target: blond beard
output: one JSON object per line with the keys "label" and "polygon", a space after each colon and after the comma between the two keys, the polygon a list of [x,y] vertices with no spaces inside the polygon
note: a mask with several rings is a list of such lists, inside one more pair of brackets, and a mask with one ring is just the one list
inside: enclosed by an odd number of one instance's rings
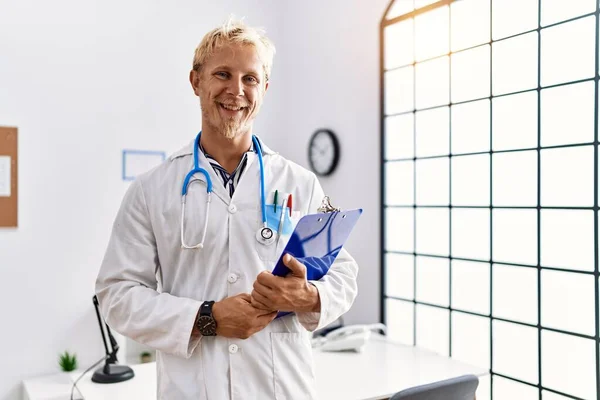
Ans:
{"label": "blond beard", "polygon": [[209,123],[210,119],[206,110],[202,109],[203,120],[207,121],[215,131],[219,133],[227,139],[231,140],[237,137],[242,135],[245,131],[246,125],[234,119],[227,120],[225,121],[221,120],[219,126]]}
{"label": "blond beard", "polygon": [[244,125],[240,123],[236,120],[230,120],[222,122],[222,128],[219,130],[224,137],[230,140],[242,135],[244,131]]}

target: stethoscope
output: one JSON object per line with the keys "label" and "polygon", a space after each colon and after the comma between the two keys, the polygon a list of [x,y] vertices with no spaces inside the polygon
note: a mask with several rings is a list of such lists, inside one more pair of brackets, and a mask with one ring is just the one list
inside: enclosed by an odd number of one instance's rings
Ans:
{"label": "stethoscope", "polygon": [[[198,153],[202,131],[200,131],[196,137],[194,144],[194,167],[186,176],[183,183],[182,192],[181,232],[181,245],[182,249],[194,249],[203,248],[205,240],[210,212],[210,206],[212,194],[212,181],[207,171],[199,166],[199,160]],[[186,244],[184,240],[184,231],[186,198],[189,185],[194,182],[202,180],[192,177],[197,173],[202,173],[206,179],[207,190],[206,207],[206,215],[201,242],[192,246]],[[254,150],[258,157],[260,173],[260,190],[261,200],[262,226],[256,231],[256,238],[258,242],[267,245],[274,243],[275,237],[273,230],[268,227],[266,210],[265,189],[264,167],[262,155],[262,149],[256,137],[253,134],[252,139],[254,146]]]}

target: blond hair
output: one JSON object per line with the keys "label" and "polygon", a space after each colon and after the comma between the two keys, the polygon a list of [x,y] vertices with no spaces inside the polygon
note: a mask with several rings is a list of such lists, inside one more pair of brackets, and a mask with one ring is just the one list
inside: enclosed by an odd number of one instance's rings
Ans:
{"label": "blond hair", "polygon": [[269,38],[266,37],[264,30],[260,28],[250,27],[241,20],[237,20],[231,17],[223,25],[207,33],[197,47],[194,55],[192,68],[196,71],[200,70],[206,61],[213,53],[217,49],[226,44],[241,44],[254,46],[258,52],[263,63],[263,67],[265,76],[265,81],[268,81],[270,76],[275,52],[275,47]]}

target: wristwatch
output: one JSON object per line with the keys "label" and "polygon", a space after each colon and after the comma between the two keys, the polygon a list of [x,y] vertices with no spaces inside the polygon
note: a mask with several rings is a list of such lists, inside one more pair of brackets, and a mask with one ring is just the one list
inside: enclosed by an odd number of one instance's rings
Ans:
{"label": "wristwatch", "polygon": [[216,332],[217,326],[216,322],[212,314],[212,308],[215,301],[205,301],[201,306],[199,315],[197,320],[196,325],[202,336],[216,336]]}

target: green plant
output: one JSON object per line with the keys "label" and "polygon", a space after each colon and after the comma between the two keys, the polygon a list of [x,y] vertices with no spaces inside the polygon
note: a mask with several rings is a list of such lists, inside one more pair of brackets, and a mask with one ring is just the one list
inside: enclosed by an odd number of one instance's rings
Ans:
{"label": "green plant", "polygon": [[151,353],[147,351],[144,351],[140,353],[140,362],[142,363],[146,363],[151,361],[152,360]]}
{"label": "green plant", "polygon": [[75,353],[71,354],[67,351],[63,352],[65,353],[59,355],[59,365],[62,371],[68,372],[77,369],[77,358]]}

